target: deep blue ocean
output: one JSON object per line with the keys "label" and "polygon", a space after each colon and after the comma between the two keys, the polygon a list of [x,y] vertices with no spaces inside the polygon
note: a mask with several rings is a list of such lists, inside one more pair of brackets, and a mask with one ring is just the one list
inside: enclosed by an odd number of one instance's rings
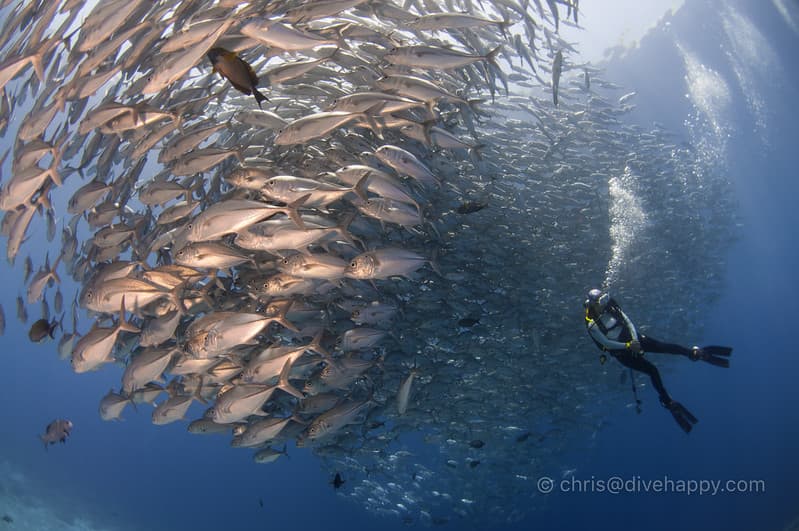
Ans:
{"label": "deep blue ocean", "polygon": [[[782,530],[799,515],[799,406],[797,326],[799,251],[796,216],[799,197],[796,150],[799,145],[799,34],[768,0],[719,2],[688,0],[679,12],[644,38],[638,48],[609,59],[604,77],[637,92],[632,120],[647,125],[658,122],[679,136],[687,136],[686,125],[695,110],[688,95],[688,74],[676,42],[726,82],[731,99],[723,114],[726,166],[735,191],[741,225],[727,257],[723,294],[704,318],[704,337],[695,337],[695,343],[732,345],[735,349],[729,371],[682,359],[663,374],[668,390],[700,419],[689,436],[678,430],[648,384],[641,392],[643,412],[620,407],[597,434],[592,448],[569,456],[570,471],[552,480],[606,480],[616,477],[639,486],[658,480],[704,485],[746,482],[746,492],[689,493],[625,492],[565,492],[558,488],[546,497],[545,506],[514,525],[496,524],[496,529]],[[289,447],[289,456],[267,466],[253,465],[250,453],[231,450],[227,438],[192,436],[184,423],[153,427],[148,408],[126,410],[123,422],[102,422],[97,413],[98,398],[119,383],[119,371],[110,369],[79,376],[55,355],[55,343],[32,344],[15,316],[15,298],[24,291],[19,264],[15,270],[4,264],[0,293],[8,324],[0,348],[3,384],[0,388],[0,511],[13,515],[14,523],[0,522],[0,530],[19,528],[30,511],[87,529],[209,530],[340,529],[408,529],[401,521],[376,517],[346,498],[346,483],[338,493],[330,486],[331,477],[306,450]],[[724,21],[747,21],[777,60],[773,63],[752,40],[753,55],[744,58],[725,41]],[[68,442],[45,451],[36,437],[53,418],[70,418],[76,426]],[[63,529],[44,517],[30,529]],[[656,311],[660,289],[652,285],[650,303]],[[462,529],[467,523],[453,520],[442,528]],[[796,18],[799,10],[796,0],[785,1]],[[586,335],[585,355],[597,355]],[[28,509],[8,505],[8,500],[26,504]]]}

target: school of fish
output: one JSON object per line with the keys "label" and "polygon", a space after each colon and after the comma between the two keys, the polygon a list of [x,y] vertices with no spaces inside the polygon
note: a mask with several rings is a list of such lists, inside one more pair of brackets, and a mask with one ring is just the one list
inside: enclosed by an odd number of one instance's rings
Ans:
{"label": "school of fish", "polygon": [[[338,491],[376,512],[433,525],[466,516],[490,522],[519,519],[536,505],[534,478],[561,465],[558,457],[601,427],[604,410],[624,393],[598,364],[583,334],[580,307],[585,290],[607,277],[643,323],[652,285],[658,289],[660,331],[696,332],[702,306],[717,294],[734,211],[724,173],[689,143],[678,143],[662,128],[647,130],[623,122],[634,101],[592,66],[572,62],[573,47],[559,36],[559,26],[580,24],[578,0],[286,0],[265,2],[108,0],[94,4],[81,0],[3,1],[1,5],[0,100],[2,234],[10,263],[23,262],[26,287],[17,300],[17,316],[24,324],[36,304],[43,315],[29,330],[30,341],[57,339],[57,352],[78,373],[121,368],[120,385],[99,400],[102,419],[118,420],[129,404],[151,404],[156,426],[187,419],[190,433],[229,435],[232,447],[252,449],[255,463],[271,463],[285,453],[285,442],[308,448],[347,483]],[[430,455],[408,449],[420,440]]]}

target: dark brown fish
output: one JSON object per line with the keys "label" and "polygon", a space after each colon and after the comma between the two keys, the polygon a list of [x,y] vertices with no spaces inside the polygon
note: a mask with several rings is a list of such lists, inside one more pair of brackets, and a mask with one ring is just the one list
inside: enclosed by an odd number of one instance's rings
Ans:
{"label": "dark brown fish", "polygon": [[49,338],[53,339],[55,330],[61,324],[55,319],[51,322],[44,318],[38,320],[31,325],[29,332],[29,339],[33,342],[41,342],[49,336]]}
{"label": "dark brown fish", "polygon": [[488,206],[487,203],[475,201],[466,201],[461,204],[456,210],[457,213],[462,214],[469,214],[477,212]]}
{"label": "dark brown fish", "polygon": [[346,481],[342,479],[341,475],[337,472],[335,475],[334,479],[330,482],[334,487],[334,489],[339,489]]}
{"label": "dark brown fish", "polygon": [[49,444],[54,444],[57,442],[65,443],[67,438],[70,434],[71,429],[73,428],[73,424],[71,421],[64,419],[57,419],[50,423],[47,427],[44,435],[41,435],[40,438],[44,444],[46,450]]}
{"label": "dark brown fish", "polygon": [[480,322],[479,318],[474,318],[469,317],[461,319],[457,322],[459,327],[468,328],[474,326]]}
{"label": "dark brown fish", "polygon": [[213,70],[229,80],[233,87],[243,93],[248,95],[253,94],[260,108],[262,101],[268,101],[268,98],[259,92],[256,88],[259,82],[258,76],[250,65],[239,57],[236,53],[223,48],[215,47],[208,51],[207,56],[213,66]]}

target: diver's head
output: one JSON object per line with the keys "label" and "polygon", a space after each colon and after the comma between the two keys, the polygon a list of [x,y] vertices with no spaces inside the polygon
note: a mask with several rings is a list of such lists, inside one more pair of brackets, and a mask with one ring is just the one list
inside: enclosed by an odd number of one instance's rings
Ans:
{"label": "diver's head", "polygon": [[596,288],[589,290],[587,298],[585,302],[586,307],[593,307],[596,311],[600,312],[604,310],[608,303],[610,297],[608,293]]}

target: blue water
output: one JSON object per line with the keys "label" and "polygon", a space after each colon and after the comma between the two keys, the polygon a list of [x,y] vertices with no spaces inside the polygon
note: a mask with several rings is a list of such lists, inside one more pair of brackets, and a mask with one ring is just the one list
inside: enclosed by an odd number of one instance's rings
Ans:
{"label": "blue water", "polygon": [[[721,45],[719,15],[703,2],[689,0],[666,32],[657,32],[644,40],[640,49],[609,66],[606,78],[637,90],[635,119],[645,124],[655,120],[679,134],[687,134],[684,123],[693,110],[686,94],[683,64],[671,43],[679,39],[730,84],[733,103],[724,119],[730,126],[726,154],[742,220],[739,239],[730,247],[724,293],[706,317],[704,337],[696,338],[698,344],[728,344],[736,347],[731,370],[681,360],[663,375],[668,390],[701,420],[689,437],[678,430],[649,387],[642,389],[643,413],[627,408],[617,410],[597,436],[592,450],[568,457],[573,474],[552,479],[598,479],[698,481],[762,480],[766,492],[704,494],[608,493],[551,493],[544,508],[514,526],[497,525],[497,529],[691,529],[780,530],[797,515],[799,426],[795,318],[799,296],[795,274],[799,267],[795,214],[799,191],[795,164],[799,133],[796,104],[799,99],[799,39],[766,1],[733,2],[737,10],[756,26],[776,52],[783,68],[764,78],[750,80],[765,102],[766,131],[759,128]],[[147,409],[126,411],[123,422],[105,423],[97,415],[98,398],[118,384],[119,372],[110,368],[86,375],[75,375],[67,363],[56,361],[54,344],[32,345],[14,315],[14,298],[23,291],[20,271],[5,267],[2,294],[8,324],[0,355],[5,376],[0,391],[2,437],[1,470],[14,469],[26,477],[8,483],[45,504],[68,520],[80,515],[102,526],[126,529],[317,529],[408,529],[399,521],[374,517],[331,489],[329,476],[304,450],[290,450],[290,457],[264,467],[252,464],[250,452],[231,450],[227,437],[193,437],[180,423],[154,428]],[[67,445],[44,451],[36,436],[51,419],[69,417],[76,427]],[[652,286],[654,306],[658,287]]]}

